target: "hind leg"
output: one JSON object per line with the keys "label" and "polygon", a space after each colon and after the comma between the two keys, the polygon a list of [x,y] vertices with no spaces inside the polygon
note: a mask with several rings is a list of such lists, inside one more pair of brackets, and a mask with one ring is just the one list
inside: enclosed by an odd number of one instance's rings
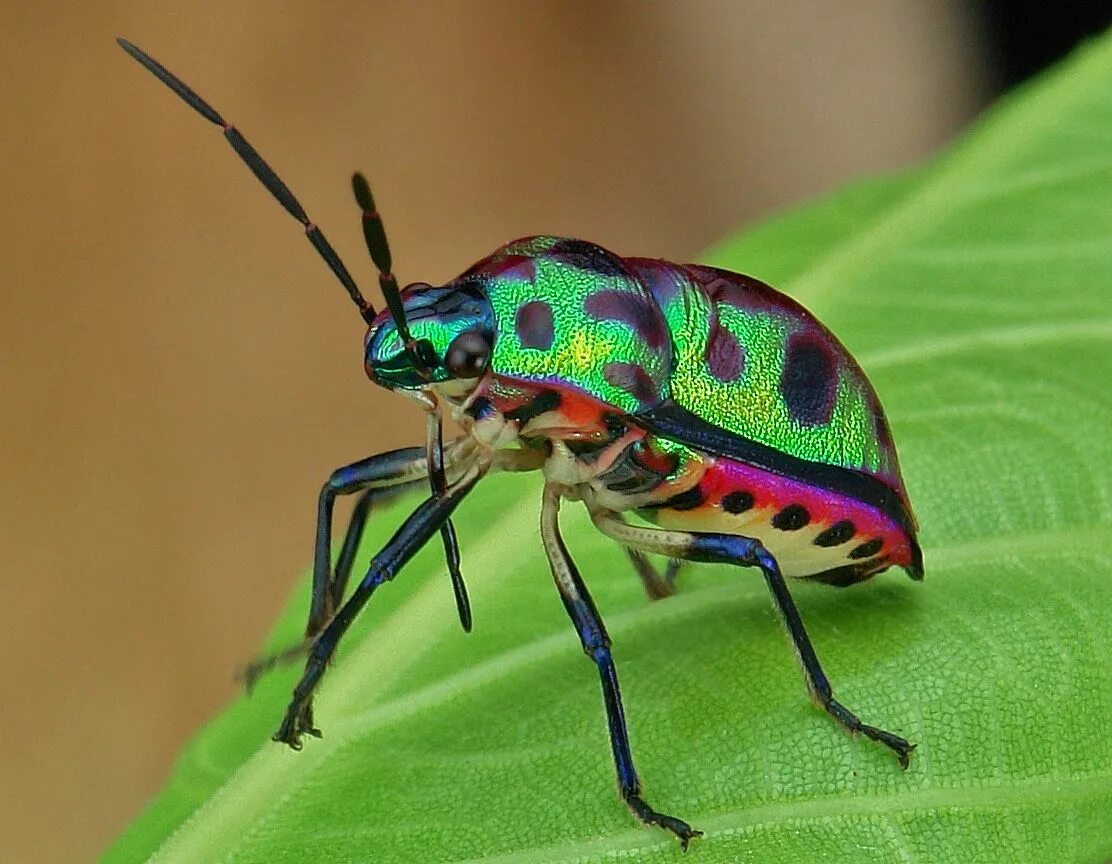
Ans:
{"label": "hind leg", "polygon": [[593,522],[601,531],[624,545],[645,551],[693,561],[753,566],[760,569],[801,664],[807,686],[815,702],[851,733],[858,733],[891,749],[896,755],[901,767],[906,769],[915,745],[898,735],[864,723],[851,711],[834,698],[832,688],[822,668],[776,560],[758,540],[736,535],[712,533],[674,531],[631,526],[613,512],[601,511],[592,513]]}
{"label": "hind leg", "polygon": [[658,571],[654,563],[640,550],[628,547],[624,547],[641,581],[650,600],[658,600],[674,595],[676,591],[675,582],[676,575],[682,562],[674,558],[669,559],[663,574]]}

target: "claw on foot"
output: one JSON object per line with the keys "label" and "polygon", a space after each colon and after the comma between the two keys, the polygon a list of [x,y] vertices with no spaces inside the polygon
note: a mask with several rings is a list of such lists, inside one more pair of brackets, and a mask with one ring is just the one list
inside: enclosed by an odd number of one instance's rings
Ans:
{"label": "claw on foot", "polygon": [[313,724],[312,709],[310,705],[291,705],[280,727],[272,737],[273,741],[285,744],[295,751],[301,750],[303,746],[301,738],[306,734],[319,739],[323,737],[322,731]]}
{"label": "claw on foot", "polygon": [[910,760],[912,754],[915,750],[917,745],[911,742],[903,741],[903,747],[899,748],[894,748],[901,769],[906,770],[909,768]]}
{"label": "claw on foot", "polygon": [[895,734],[870,726],[862,724],[859,731],[871,739],[886,746],[894,752],[898,760],[901,769],[905,770],[909,769],[910,758],[917,745]]}
{"label": "claw on foot", "polygon": [[654,811],[639,795],[629,794],[625,796],[627,803],[637,817],[646,824],[656,825],[674,834],[677,838],[684,853],[688,850],[691,840],[702,836],[704,832],[693,828],[683,820]]}

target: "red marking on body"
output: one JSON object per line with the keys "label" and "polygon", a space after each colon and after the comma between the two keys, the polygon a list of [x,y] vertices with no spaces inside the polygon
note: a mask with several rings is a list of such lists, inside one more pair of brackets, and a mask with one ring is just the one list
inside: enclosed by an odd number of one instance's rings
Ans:
{"label": "red marking on body", "polygon": [[480,385],[479,395],[487,397],[496,411],[505,414],[526,405],[543,392],[554,390],[560,393],[560,403],[556,408],[542,416],[552,415],[537,433],[556,438],[562,437],[578,439],[596,437],[609,434],[606,418],[614,413],[614,408],[589,396],[561,386],[549,385],[538,382],[525,382],[504,376],[492,375]]}
{"label": "red marking on body", "polygon": [[592,430],[605,428],[605,415],[613,413],[613,409],[593,398],[564,390],[562,394],[560,412],[568,421],[571,426],[580,426]]}
{"label": "red marking on body", "polygon": [[805,508],[810,518],[808,525],[811,529],[820,530],[844,520],[852,521],[856,530],[854,537],[844,544],[833,548],[832,555],[843,556],[859,544],[878,537],[883,541],[880,553],[886,566],[893,564],[903,567],[919,566],[913,541],[898,523],[878,509],[851,498],[727,458],[716,458],[701,477],[699,487],[706,499],[701,506],[683,514],[692,518],[691,530],[700,530],[694,523],[702,513],[721,510],[723,497],[733,492],[748,491],[754,498],[753,509],[777,512],[795,503]]}

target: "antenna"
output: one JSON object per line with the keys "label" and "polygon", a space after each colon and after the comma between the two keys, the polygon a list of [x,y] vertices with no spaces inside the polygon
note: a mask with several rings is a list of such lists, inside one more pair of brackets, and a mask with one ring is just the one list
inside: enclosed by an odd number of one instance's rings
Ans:
{"label": "antenna", "polygon": [[436,364],[436,357],[428,340],[414,340],[409,331],[396,278],[392,271],[392,259],[382,219],[375,204],[369,184],[362,173],[354,172],[352,179],[352,186],[355,199],[363,214],[362,225],[366,245],[371,258],[379,273],[379,284],[407,354],[416,371],[425,379],[431,379],[430,369]]}
{"label": "antenna", "polygon": [[[290,215],[303,225],[307,238],[342,284],[368,324],[375,318],[375,310],[363,296],[340,258],[319,228],[312,222],[295,196],[248,141],[214,109],[167,69],[125,38],[117,38],[117,42],[125,51],[146,68],[204,118],[221,127],[228,142],[259,180]],[[390,304],[395,320],[399,320],[400,298],[397,302],[398,312]],[[379,221],[379,231],[385,245],[385,237]]]}

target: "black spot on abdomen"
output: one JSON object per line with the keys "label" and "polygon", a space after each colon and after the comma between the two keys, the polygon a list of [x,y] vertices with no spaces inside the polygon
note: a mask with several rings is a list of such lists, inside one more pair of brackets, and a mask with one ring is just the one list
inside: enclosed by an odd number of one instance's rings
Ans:
{"label": "black spot on abdomen", "polygon": [[504,416],[508,419],[519,423],[522,427],[537,417],[559,407],[561,400],[559,392],[552,390],[546,390],[540,392],[530,400],[514,409],[504,412]]}
{"label": "black spot on abdomen", "polygon": [[814,545],[822,547],[832,547],[840,545],[852,539],[856,532],[854,524],[846,519],[836,523],[819,534],[813,541]]}
{"label": "black spot on abdomen", "polygon": [[732,514],[740,514],[752,508],[755,500],[753,495],[747,491],[737,491],[726,494],[721,500],[722,509],[726,512]]}
{"label": "black spot on abdomen", "polygon": [[820,332],[802,332],[791,335],[787,343],[784,364],[780,381],[780,391],[791,417],[801,424],[807,426],[818,426],[830,421],[837,395],[837,359],[832,349]]}
{"label": "black spot on abdomen", "polygon": [[848,587],[859,583],[871,577],[876,572],[875,565],[868,563],[860,563],[851,565],[846,565],[806,577],[808,579],[836,587]]}
{"label": "black spot on abdomen", "polygon": [[683,511],[694,509],[702,505],[705,499],[700,487],[697,485],[689,489],[670,498],[658,505],[649,505],[658,507]]}
{"label": "black spot on abdomen", "polygon": [[784,531],[792,531],[800,529],[807,525],[811,519],[808,511],[800,504],[791,504],[780,511],[772,517],[771,523],[774,528]]}
{"label": "black spot on abdomen", "polygon": [[852,559],[861,559],[868,558],[878,553],[884,544],[882,538],[875,538],[854,548],[847,556]]}

